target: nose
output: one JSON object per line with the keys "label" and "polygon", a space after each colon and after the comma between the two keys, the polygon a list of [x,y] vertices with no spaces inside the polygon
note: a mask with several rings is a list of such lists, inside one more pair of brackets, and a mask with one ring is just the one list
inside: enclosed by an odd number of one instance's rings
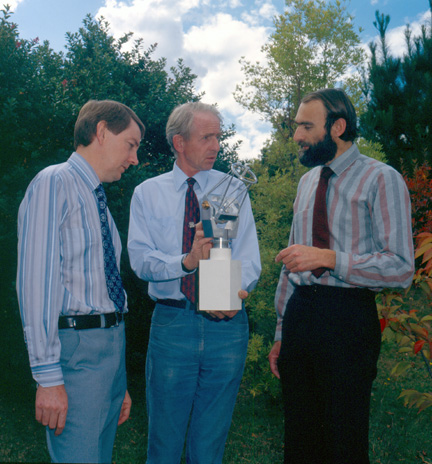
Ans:
{"label": "nose", "polygon": [[299,143],[301,140],[301,132],[300,127],[301,126],[297,127],[294,134],[293,139],[296,143]]}
{"label": "nose", "polygon": [[138,165],[138,161],[137,152],[139,150],[134,150],[129,160],[130,164],[134,165]]}
{"label": "nose", "polygon": [[219,152],[220,148],[220,143],[218,138],[216,137],[214,137],[212,147],[216,152]]}

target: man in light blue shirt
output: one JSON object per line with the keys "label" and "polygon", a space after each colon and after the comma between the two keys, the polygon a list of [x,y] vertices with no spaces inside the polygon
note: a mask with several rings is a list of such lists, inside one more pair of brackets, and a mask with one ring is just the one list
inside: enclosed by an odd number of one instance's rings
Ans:
{"label": "man in light blue shirt", "polygon": [[[189,183],[193,184],[199,205],[205,193],[220,181],[224,174],[212,169],[220,148],[219,144],[221,116],[215,107],[201,103],[188,103],[175,108],[168,121],[166,130],[167,138],[176,158],[172,171],[146,181],[137,187],[132,198],[128,244],[131,265],[138,277],[149,282],[148,293],[156,303],[152,320],[146,367],[147,406],[149,421],[147,464],[172,464],[180,462],[187,431],[186,459],[189,464],[220,464],[243,371],[248,341],[248,324],[245,310],[202,312],[182,291],[181,278],[196,272],[200,259],[207,259],[211,245],[211,239],[204,236],[201,224],[193,227],[196,231],[191,249],[182,252],[185,211],[185,199]],[[261,268],[256,229],[248,196],[240,212],[238,234],[232,241],[232,259],[242,261],[242,288],[238,295],[244,299],[257,283]],[[213,193],[223,193],[221,188]]]}
{"label": "man in light blue shirt", "polygon": [[137,165],[137,151],[144,133],[144,126],[132,110],[121,103],[107,100],[103,101],[90,101],[81,109],[75,127],[75,151],[65,163],[48,167],[39,173],[29,186],[19,209],[18,224],[18,258],[17,291],[25,337],[33,377],[38,385],[36,396],[36,419],[47,427],[48,448],[53,462],[110,462],[117,425],[128,419],[131,403],[126,387],[124,315],[127,311],[127,304],[119,273],[121,241],[113,219],[107,207],[102,182],[115,182],[131,164]]}

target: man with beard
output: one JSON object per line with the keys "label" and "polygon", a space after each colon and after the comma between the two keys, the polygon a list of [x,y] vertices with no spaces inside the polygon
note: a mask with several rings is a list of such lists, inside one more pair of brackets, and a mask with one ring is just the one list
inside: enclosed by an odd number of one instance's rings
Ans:
{"label": "man with beard", "polygon": [[338,89],[324,89],[307,95],[302,101],[296,116],[297,129],[293,138],[300,146],[300,160],[305,166],[314,168],[302,177],[299,184],[288,246],[277,255],[276,262],[283,263],[275,300],[278,319],[274,346],[269,355],[271,370],[281,380],[285,415],[285,464],[366,464],[370,462],[368,456],[368,433],[371,387],[375,376],[380,347],[380,330],[375,301],[376,292],[387,287],[408,287],[412,280],[414,265],[409,195],[403,178],[391,167],[361,154],[354,142],[356,135],[356,116],[354,108],[344,92]]}

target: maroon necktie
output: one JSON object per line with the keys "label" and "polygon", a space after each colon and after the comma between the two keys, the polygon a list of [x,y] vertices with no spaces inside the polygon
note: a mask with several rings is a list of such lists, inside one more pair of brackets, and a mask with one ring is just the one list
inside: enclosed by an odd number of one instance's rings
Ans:
{"label": "maroon necktie", "polygon": [[[194,185],[196,181],[194,178],[187,178],[188,187],[185,199],[185,210],[183,230],[183,234],[182,253],[190,253],[195,233],[194,225],[200,221],[200,213],[199,204],[194,189]],[[196,300],[195,292],[196,282],[196,272],[183,276],[181,283],[181,291],[191,303],[195,304]]]}
{"label": "maroon necktie", "polygon": [[[324,249],[328,249],[330,241],[328,224],[327,209],[326,196],[329,178],[332,176],[333,172],[330,167],[324,166],[322,169],[319,182],[316,193],[313,214],[313,223],[312,232],[313,246]],[[312,271],[313,275],[318,278],[326,271],[326,268],[322,267]]]}

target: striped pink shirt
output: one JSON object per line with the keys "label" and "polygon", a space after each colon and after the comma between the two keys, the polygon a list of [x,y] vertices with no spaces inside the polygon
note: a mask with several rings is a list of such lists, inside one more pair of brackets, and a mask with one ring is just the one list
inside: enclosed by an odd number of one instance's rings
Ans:
{"label": "striped pink shirt", "polygon": [[[314,277],[310,271],[291,274],[283,265],[275,297],[275,304],[278,319],[275,340],[280,340],[283,313],[296,285],[307,285],[318,284],[339,287],[365,287],[377,291],[386,288],[408,287],[411,283],[414,271],[414,254],[411,224],[411,210],[409,194],[403,178],[396,170],[385,164],[361,154],[355,144],[332,162],[330,166],[335,174],[330,178],[327,194],[327,203],[330,234],[330,248],[336,252],[336,265],[334,270],[325,272],[320,278]],[[316,167],[303,176],[299,183],[296,199],[294,205],[294,216],[288,245],[299,244],[312,246],[312,223],[315,194],[322,167]]]}

